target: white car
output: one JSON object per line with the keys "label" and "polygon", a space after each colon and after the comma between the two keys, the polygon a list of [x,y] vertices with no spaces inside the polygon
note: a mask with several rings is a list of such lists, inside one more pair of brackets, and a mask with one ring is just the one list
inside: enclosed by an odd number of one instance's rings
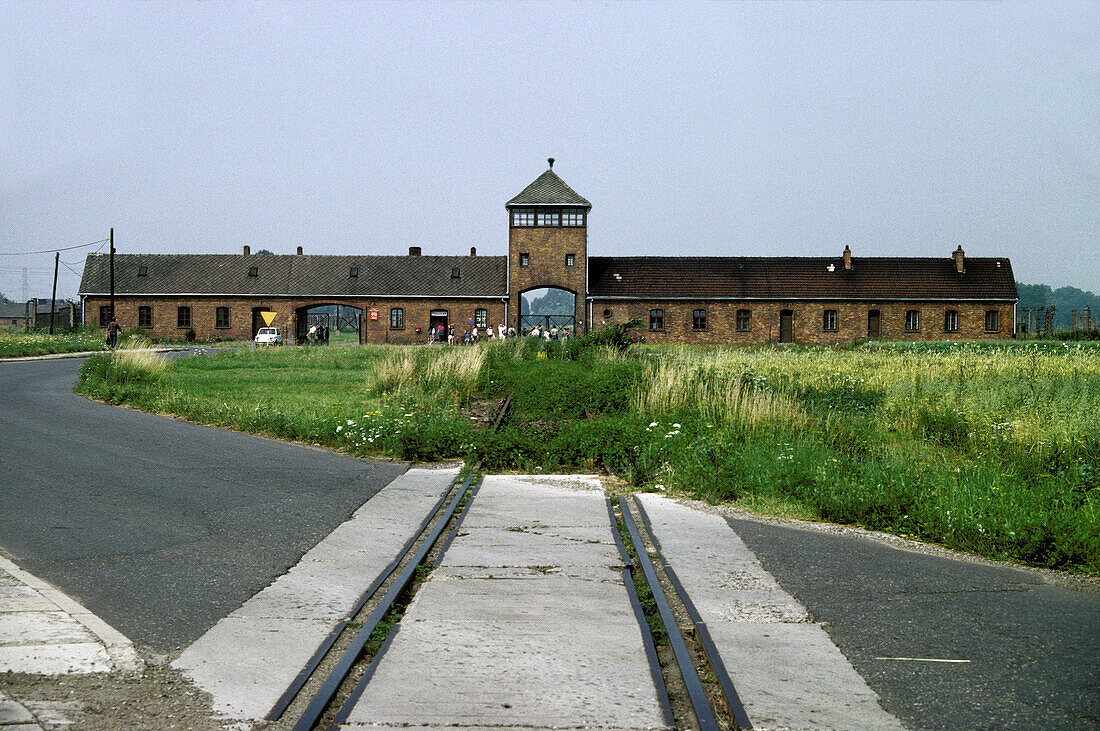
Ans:
{"label": "white car", "polygon": [[273,327],[260,327],[253,341],[257,344],[283,344],[283,335],[279,328]]}

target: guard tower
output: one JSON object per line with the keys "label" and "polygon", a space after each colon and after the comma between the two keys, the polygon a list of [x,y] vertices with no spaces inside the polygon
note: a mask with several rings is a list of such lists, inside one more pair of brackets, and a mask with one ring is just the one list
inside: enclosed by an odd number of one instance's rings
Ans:
{"label": "guard tower", "polygon": [[542,314],[525,312],[522,295],[529,291],[544,288],[565,290],[573,295],[573,313],[570,331],[578,335],[586,334],[585,301],[587,290],[587,217],[592,205],[567,185],[553,170],[554,158],[548,158],[549,168],[506,204],[509,217],[509,247],[508,288],[512,325],[522,332],[526,316]]}

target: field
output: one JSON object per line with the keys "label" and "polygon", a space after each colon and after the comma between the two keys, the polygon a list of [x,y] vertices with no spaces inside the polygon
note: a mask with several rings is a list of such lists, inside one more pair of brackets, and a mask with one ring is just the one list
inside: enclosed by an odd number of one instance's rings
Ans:
{"label": "field", "polygon": [[105,350],[104,334],[97,328],[88,330],[79,329],[71,333],[50,335],[44,332],[0,329],[0,358],[24,357],[48,354]]}
{"label": "field", "polygon": [[[468,347],[365,347],[246,350],[166,363],[140,350],[93,357],[82,371],[79,389],[96,398],[246,431],[334,447],[357,455],[426,460],[460,457],[494,471],[602,470],[620,476],[629,486],[739,505],[760,512],[863,526],[1031,565],[1100,574],[1100,349],[1094,343],[864,344],[852,348],[616,347],[616,333],[558,344],[512,341]],[[511,392],[514,406],[497,434],[486,428],[487,416]]]}

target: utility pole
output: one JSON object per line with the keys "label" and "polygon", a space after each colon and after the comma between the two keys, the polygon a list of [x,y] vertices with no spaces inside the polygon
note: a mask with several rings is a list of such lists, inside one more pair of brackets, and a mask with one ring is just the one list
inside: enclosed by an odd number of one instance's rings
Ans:
{"label": "utility pole", "polygon": [[111,320],[115,320],[115,272],[114,261],[115,249],[113,239],[113,226],[110,230],[110,314]]}
{"label": "utility pole", "polygon": [[59,260],[60,252],[55,252],[55,266],[52,291],[51,296],[51,310],[49,332],[50,336],[54,334],[54,323],[56,299],[56,288],[58,273]]}

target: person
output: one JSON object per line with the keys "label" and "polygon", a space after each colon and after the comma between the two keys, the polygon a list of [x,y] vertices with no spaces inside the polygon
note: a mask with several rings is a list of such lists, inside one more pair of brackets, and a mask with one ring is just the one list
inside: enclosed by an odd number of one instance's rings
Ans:
{"label": "person", "polygon": [[505,335],[506,333],[504,323],[499,323],[497,330],[498,335],[498,339],[501,340],[505,339]]}
{"label": "person", "polygon": [[476,325],[475,325],[472,331],[472,343],[477,343],[479,335],[479,331]]}
{"label": "person", "polygon": [[561,338],[563,342],[567,340],[569,337],[569,332],[568,328],[563,328],[561,335]]}
{"label": "person", "polygon": [[540,333],[539,326],[537,325],[531,329],[530,334],[529,332],[530,337],[536,338],[540,337]]}
{"label": "person", "polygon": [[486,331],[486,336],[488,341],[492,341],[494,338],[494,331],[491,326],[487,326]]}
{"label": "person", "polygon": [[317,326],[315,325],[311,325],[308,331],[307,338],[310,344],[314,344],[316,340],[317,336]]}
{"label": "person", "polygon": [[453,324],[448,327],[447,334],[447,339],[448,345],[454,345],[455,331],[454,325]]}
{"label": "person", "polygon": [[551,339],[551,330],[547,329],[543,331],[543,337],[548,343]]}
{"label": "person", "polygon": [[121,331],[121,327],[113,315],[107,327],[107,339],[109,348],[114,349],[117,345],[118,336]]}
{"label": "person", "polygon": [[444,339],[445,328],[443,324],[439,324],[437,330],[437,341],[442,343]]}
{"label": "person", "polygon": [[516,331],[514,326],[509,326],[507,334],[508,339],[509,338],[515,338],[516,336]]}
{"label": "person", "polygon": [[558,340],[558,329],[556,325],[553,325],[550,330],[550,339],[554,340]]}

